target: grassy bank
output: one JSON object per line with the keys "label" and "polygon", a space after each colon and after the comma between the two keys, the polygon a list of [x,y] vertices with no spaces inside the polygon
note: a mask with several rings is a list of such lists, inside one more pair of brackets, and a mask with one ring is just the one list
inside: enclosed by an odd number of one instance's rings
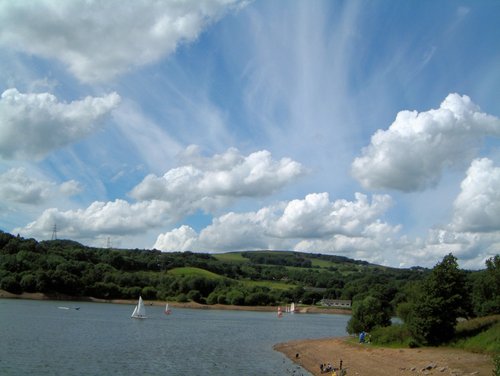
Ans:
{"label": "grassy bank", "polygon": [[[478,353],[493,354],[500,354],[500,315],[489,316],[462,321],[457,324],[455,338],[445,345],[448,347],[457,348]],[[393,348],[405,348],[410,347],[411,335],[405,325],[399,324],[388,327],[375,329],[371,334],[372,345],[377,346]]]}

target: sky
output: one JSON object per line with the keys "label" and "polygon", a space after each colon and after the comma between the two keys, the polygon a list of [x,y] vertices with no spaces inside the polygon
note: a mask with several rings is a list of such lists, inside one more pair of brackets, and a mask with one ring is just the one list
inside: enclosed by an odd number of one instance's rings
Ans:
{"label": "sky", "polygon": [[332,254],[394,267],[433,266],[451,252],[463,269],[483,269],[486,260],[500,252],[500,1],[416,0],[401,1],[367,0],[254,0],[110,0],[104,1],[0,0],[0,230],[42,241],[56,237],[75,240],[89,246],[217,253],[231,251],[270,249]]}

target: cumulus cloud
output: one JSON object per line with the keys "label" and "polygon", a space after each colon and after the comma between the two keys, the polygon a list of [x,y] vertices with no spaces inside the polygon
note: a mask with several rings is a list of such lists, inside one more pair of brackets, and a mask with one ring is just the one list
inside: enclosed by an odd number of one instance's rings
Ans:
{"label": "cumulus cloud", "polygon": [[461,267],[475,269],[484,267],[484,261],[500,251],[500,231],[485,233],[462,232],[447,228],[434,228],[428,231],[427,237],[411,239],[401,233],[402,226],[384,222],[382,218],[392,203],[392,199],[386,195],[374,195],[370,201],[367,196],[357,193],[353,201],[339,199],[331,202],[327,193],[308,194],[303,200],[293,200],[266,207],[254,212],[237,213],[231,212],[214,218],[211,224],[198,233],[190,226],[181,226],[158,236],[154,248],[169,252],[174,251],[188,251],[219,252],[258,249],[292,249],[296,251],[340,255],[380,264],[400,267],[423,266],[432,267],[440,259],[451,252],[459,258]]}
{"label": "cumulus cloud", "polygon": [[77,78],[84,82],[94,82],[108,80],[134,66],[140,66],[157,61],[161,58],[173,52],[180,43],[194,41],[207,25],[219,19],[229,10],[239,7],[243,3],[237,0],[196,0],[180,1],[172,0],[123,2],[118,0],[96,1],[66,1],[40,0],[35,2],[17,1],[5,1],[0,8],[0,43],[21,51],[43,57],[62,61]]}
{"label": "cumulus cloud", "polygon": [[304,200],[294,200],[288,203],[282,215],[276,223],[276,233],[283,237],[299,237],[303,238],[320,237],[331,234],[345,234],[347,235],[358,234],[366,227],[367,223],[371,223],[388,209],[392,203],[390,196],[386,195],[375,195],[371,204],[368,200],[367,196],[359,193],[355,194],[356,201],[338,200],[331,202],[327,193],[308,194]]}
{"label": "cumulus cloud", "polygon": [[[325,242],[340,234],[346,237],[359,238],[370,240],[381,236],[382,230],[386,233],[395,233],[400,230],[380,221],[379,217],[386,211],[391,201],[389,196],[375,195],[370,203],[366,196],[358,193],[355,201],[339,200],[331,202],[327,193],[309,194],[302,200],[295,200],[263,208],[256,212],[240,213],[231,212],[214,219],[212,224],[203,229],[198,236],[192,229],[183,232],[184,237],[178,237],[178,229],[159,235],[154,247],[158,249],[171,251],[178,247],[182,249],[220,251],[252,249],[288,249],[306,239],[313,239]],[[313,248],[314,252],[332,251],[336,250],[329,247]]]}
{"label": "cumulus cloud", "polygon": [[466,178],[461,182],[461,191],[454,203],[454,215],[452,223],[452,228],[457,231],[482,232],[500,231],[500,168],[494,166],[493,161],[483,157],[483,159],[474,160],[467,172]]}
{"label": "cumulus cloud", "polygon": [[412,260],[414,265],[425,265],[429,263],[429,260],[438,260],[450,253],[457,257],[462,267],[472,269],[484,268],[486,260],[492,257],[500,252],[500,231],[486,233],[462,232],[444,228],[429,229],[427,239],[416,246],[412,247],[404,256],[407,260]]}
{"label": "cumulus cloud", "polygon": [[184,225],[164,234],[159,235],[155,244],[153,248],[160,248],[164,251],[169,252],[182,252],[191,250],[195,241],[197,237],[196,233],[190,226]]}
{"label": "cumulus cloud", "polygon": [[1,174],[0,175],[0,193],[1,201],[12,203],[18,203],[34,205],[40,204],[48,200],[61,194],[69,196],[79,193],[81,190],[79,183],[73,180],[65,182],[58,186],[56,183],[50,181],[37,179],[29,176],[24,168],[13,168]]}
{"label": "cumulus cloud", "polygon": [[372,136],[370,145],[363,149],[361,157],[356,158],[352,164],[352,174],[365,188],[374,189],[382,188],[399,190],[407,192],[421,190],[436,185],[445,169],[457,165],[473,158],[474,151],[484,136],[500,136],[500,119],[482,112],[478,106],[474,104],[468,96],[461,96],[457,94],[449,94],[438,109],[433,109],[426,112],[406,111],[399,112],[395,120],[388,130],[379,130]]}
{"label": "cumulus cloud", "polygon": [[14,87],[3,92],[0,99],[0,157],[4,159],[41,159],[53,150],[77,141],[96,131],[100,126],[100,120],[119,104],[120,98],[115,92],[103,97],[87,97],[82,100],[67,103],[58,101],[56,97],[49,93],[31,93],[25,94],[21,93]]}
{"label": "cumulus cloud", "polygon": [[131,204],[123,200],[116,200],[111,202],[94,202],[85,209],[63,211],[53,208],[45,210],[39,218],[22,228],[17,228],[12,231],[27,236],[43,238],[49,238],[55,223],[59,232],[68,238],[77,239],[91,239],[103,234],[112,235],[125,235],[138,234],[146,231],[152,227],[156,227],[160,224],[168,223],[171,208],[169,204],[161,201],[147,201]]}
{"label": "cumulus cloud", "polygon": [[259,197],[271,194],[287,185],[305,172],[301,164],[288,158],[283,158],[278,161],[273,159],[268,151],[259,151],[246,156],[241,155],[237,150],[232,148],[222,154],[208,158],[200,156],[191,146],[183,155],[183,161],[185,165],[167,171],[163,176],[149,175],[131,191],[131,196],[138,200],[161,200],[169,202],[178,210],[179,215],[185,215],[199,209],[211,212],[227,205],[239,197]]}

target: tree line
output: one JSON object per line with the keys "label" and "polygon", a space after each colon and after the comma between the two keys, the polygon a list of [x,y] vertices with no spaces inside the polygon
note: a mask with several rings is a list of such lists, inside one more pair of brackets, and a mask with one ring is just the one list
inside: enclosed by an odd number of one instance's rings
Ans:
{"label": "tree line", "polygon": [[[353,313],[347,327],[349,334],[373,331],[380,343],[383,338],[389,338],[388,342],[398,340],[405,342],[410,346],[431,345],[438,345],[446,343],[454,338],[459,318],[465,319],[500,314],[500,255],[496,255],[486,261],[486,269],[478,272],[469,272],[459,269],[456,257],[450,253],[439,262],[424,279],[407,284],[401,292],[402,299],[392,308],[385,306],[381,297],[376,294],[370,294],[362,299],[358,299],[353,306]],[[402,324],[395,326],[391,324],[391,317],[394,313],[394,307],[398,317],[402,320]]]}
{"label": "tree line", "polygon": [[[107,299],[135,299],[140,295],[149,300],[194,301],[204,304],[261,305],[274,305],[290,303],[314,304],[323,299],[341,299],[352,300],[355,308],[361,312],[365,305],[370,312],[381,311],[382,315],[376,322],[386,323],[386,318],[396,314],[404,315],[406,306],[418,295],[416,287],[436,272],[423,268],[399,269],[373,265],[366,262],[337,256],[292,252],[241,252],[246,262],[228,262],[206,253],[176,252],[166,253],[155,250],[121,250],[88,247],[70,240],[37,241],[33,239],[27,239],[0,231],[0,288],[13,293],[38,292],[51,296],[88,297]],[[463,301],[468,301],[463,305],[468,315],[484,315],[498,310],[498,297],[492,291],[490,264],[485,271],[463,272],[465,284],[464,291],[460,291]],[[208,274],[173,273],[176,268],[193,267],[212,273]],[[496,259],[490,262],[495,266]]]}

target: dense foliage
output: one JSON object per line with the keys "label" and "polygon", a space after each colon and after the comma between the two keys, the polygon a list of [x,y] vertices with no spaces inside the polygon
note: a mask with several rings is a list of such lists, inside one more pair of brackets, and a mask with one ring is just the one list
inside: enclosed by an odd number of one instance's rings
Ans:
{"label": "dense foliage", "polygon": [[375,328],[381,326],[383,327],[391,325],[391,310],[389,305],[384,304],[383,300],[376,298],[372,296],[368,296],[362,300],[356,301],[353,306],[351,319],[348,321],[347,330],[349,334],[359,333],[363,331],[368,332]]}
{"label": "dense foliage", "polygon": [[[498,302],[500,271],[499,265],[500,255],[495,256],[486,261],[486,270],[475,272],[466,272],[458,268],[457,260],[451,253],[442,259],[423,280],[407,284],[403,293],[404,298],[397,307],[397,313],[404,323],[387,328],[378,327],[373,333],[373,340],[379,344],[404,344],[412,346],[425,345],[438,345],[459,340],[465,343],[464,347],[490,349],[498,351],[498,347],[492,344],[498,342],[498,324],[500,311]],[[461,322],[460,319],[489,315],[483,319],[469,320]],[[465,341],[462,339],[474,336],[474,339]]]}
{"label": "dense foliage", "polygon": [[431,273],[421,285],[415,300],[411,302],[411,309],[406,319],[406,323],[414,339],[421,343],[428,345],[436,345],[447,341],[453,338],[458,317],[464,317],[469,312],[468,294],[466,290],[466,274],[458,268],[457,260],[453,255],[449,254],[433,269]]}

